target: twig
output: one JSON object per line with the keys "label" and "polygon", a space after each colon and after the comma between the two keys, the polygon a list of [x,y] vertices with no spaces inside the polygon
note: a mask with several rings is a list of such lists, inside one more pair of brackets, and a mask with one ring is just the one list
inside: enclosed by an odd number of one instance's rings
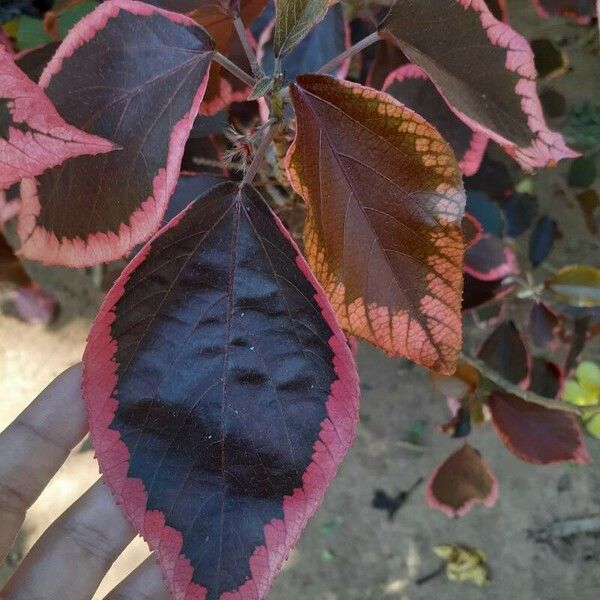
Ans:
{"label": "twig", "polygon": [[516,396],[527,402],[533,403],[544,407],[551,410],[559,410],[577,415],[583,418],[600,413],[600,406],[589,406],[581,407],[562,401],[544,397],[531,391],[525,390],[509,381],[492,369],[488,367],[486,363],[479,359],[460,352],[460,359],[474,368],[482,375],[490,381],[507,392]]}
{"label": "twig", "polygon": [[259,80],[264,74],[254,51],[251,46],[246,33],[246,29],[239,14],[235,14],[232,18],[234,26],[243,48],[252,69],[254,76]]}
{"label": "twig", "polygon": [[254,156],[250,165],[247,170],[241,183],[241,185],[251,184],[263,161],[265,155],[272,141],[275,134],[276,125],[275,123],[271,123],[260,144]]}
{"label": "twig", "polygon": [[374,32],[361,40],[331,60],[319,69],[317,73],[329,73],[334,67],[355,55],[376,42],[380,39],[378,32]]}
{"label": "twig", "polygon": [[214,56],[214,60],[231,73],[243,82],[250,86],[250,87],[254,87],[256,83],[255,79],[226,57],[219,52],[215,52]]}

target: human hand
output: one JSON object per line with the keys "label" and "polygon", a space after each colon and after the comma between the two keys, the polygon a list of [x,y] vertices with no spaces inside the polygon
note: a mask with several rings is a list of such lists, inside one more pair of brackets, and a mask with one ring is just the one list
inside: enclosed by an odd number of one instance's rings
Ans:
{"label": "human hand", "polygon": [[[99,480],[52,524],[33,547],[7,584],[0,592],[0,600],[90,600],[113,562],[135,536],[135,531],[122,514],[107,487]],[[4,559],[24,520],[26,512],[43,490],[77,443],[82,439],[87,430],[86,412],[80,389],[81,365],[76,365],[55,379],[0,435],[0,561]],[[137,568],[106,596],[104,600],[168,600],[168,594],[159,569],[151,556]]]}

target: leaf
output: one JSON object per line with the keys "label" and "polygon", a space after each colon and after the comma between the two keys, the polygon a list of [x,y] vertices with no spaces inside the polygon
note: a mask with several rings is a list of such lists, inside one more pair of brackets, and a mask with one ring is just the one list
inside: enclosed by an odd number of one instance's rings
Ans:
{"label": "leaf", "polygon": [[280,57],[291,51],[309,32],[312,28],[324,18],[330,4],[330,0],[276,0],[276,19],[273,42],[273,46],[276,57]]}
{"label": "leaf", "polygon": [[393,71],[397,69],[401,66],[409,63],[408,59],[396,45],[382,39],[380,39],[377,43],[373,45],[375,55],[368,69],[366,80],[366,85],[378,89],[382,89],[386,78]]}
{"label": "leaf", "polygon": [[174,598],[264,598],[278,570],[320,502],[354,436],[358,417],[358,383],[353,358],[328,302],[290,236],[254,189],[226,182],[212,189],[162,229],[130,263],[109,293],[92,328],[84,357],[83,385],[92,441],[105,479],[128,518],[155,551]]}
{"label": "leaf", "polygon": [[486,194],[482,192],[467,190],[467,202],[466,209],[468,213],[475,217],[482,227],[484,231],[497,237],[502,237],[505,229],[505,220],[502,212],[497,202],[491,201]]}
{"label": "leaf", "polygon": [[423,70],[415,65],[404,65],[389,74],[384,83],[383,90],[388,93],[401,103],[419,114],[438,130],[454,151],[459,161],[459,165],[464,174],[468,176],[475,174],[479,168],[489,140],[484,134],[474,131],[456,116]]}
{"label": "leaf", "polygon": [[483,281],[495,281],[511,275],[517,274],[519,269],[516,257],[513,251],[509,248],[499,239],[489,234],[484,233],[478,242],[468,249],[465,255],[464,272],[469,274],[474,277]]}
{"label": "leaf", "polygon": [[468,193],[475,191],[480,192],[492,200],[499,202],[506,200],[514,191],[514,183],[513,178],[506,165],[502,162],[491,159],[488,154],[486,154],[477,173],[473,176],[465,178],[465,186]]}
{"label": "leaf", "polygon": [[433,387],[439,392],[449,399],[462,399],[468,396],[478,388],[480,379],[479,373],[475,368],[464,362],[458,362],[456,372],[452,375],[441,375],[430,371],[430,376]]}
{"label": "leaf", "polygon": [[427,483],[426,490],[426,497],[428,505],[432,508],[440,510],[450,517],[464,516],[476,503],[481,503],[488,508],[494,506],[498,496],[498,483],[479,453],[467,443],[462,448],[450,455],[433,473]]}
{"label": "leaf", "polygon": [[545,215],[538,219],[532,230],[529,241],[529,259],[534,268],[543,263],[553,249],[555,239],[560,235],[556,221]]}
{"label": "leaf", "polygon": [[490,395],[488,402],[494,427],[500,439],[513,454],[525,462],[536,464],[550,464],[567,461],[586,463],[591,462],[578,423],[573,415],[560,410],[553,410],[528,402],[510,394],[497,390]]}
{"label": "leaf", "polygon": [[481,550],[458,544],[441,544],[434,547],[435,554],[446,561],[445,572],[449,580],[460,582],[468,582],[480,586],[488,584],[490,580],[487,565],[485,561],[485,553]]}
{"label": "leaf", "polygon": [[426,72],[458,116],[474,129],[480,131],[498,143],[526,169],[555,164],[558,160],[579,155],[567,147],[561,135],[550,131],[546,126],[536,88],[536,75],[532,52],[525,39],[507,25],[496,20],[482,0],[397,0],[380,26],[380,35],[397,44],[410,60]]}
{"label": "leaf", "polygon": [[44,69],[56,51],[61,42],[51,42],[42,46],[19,53],[15,58],[15,61],[18,66],[34,83],[37,83]]}
{"label": "leaf", "polygon": [[7,283],[18,286],[30,286],[32,282],[28,274],[27,274],[18,258],[15,254],[13,249],[8,243],[0,231],[0,285]]}
{"label": "leaf", "polygon": [[[247,72],[251,72],[251,66],[235,30],[232,19],[228,11],[220,4],[212,0],[194,0],[194,10],[189,14],[196,22],[206,29],[215,42],[215,49],[223,54]],[[213,115],[225,108],[233,102],[240,102],[246,100],[251,91],[250,87],[222,68],[220,64],[214,63],[211,67],[209,79],[205,95],[201,107],[201,114],[208,115]],[[240,4],[240,18],[245,26],[249,27],[262,12],[266,4],[266,0],[242,0]]]}
{"label": "leaf", "polygon": [[6,189],[23,178],[37,176],[47,169],[60,164],[68,158],[85,154],[97,154],[114,150],[113,144],[106,140],[79,130],[64,121],[41,89],[30,80],[16,65],[13,58],[4,48],[0,48],[0,190]]}
{"label": "leaf", "polygon": [[288,176],[294,188],[305,200],[307,209],[304,237],[309,263],[330,298],[342,327],[350,333],[373,343],[392,355],[404,356],[444,373],[453,373],[461,341],[460,307],[462,286],[462,259],[464,248],[461,225],[465,201],[460,174],[452,151],[435,130],[420,117],[387,95],[362,86],[320,75],[303,75],[290,88],[297,119],[296,138],[287,155]]}
{"label": "leaf", "polygon": [[533,3],[539,15],[545,18],[552,16],[563,16],[573,18],[577,23],[585,25],[589,23],[593,16],[597,15],[597,0],[533,0]]}
{"label": "leaf", "polygon": [[204,93],[212,51],[212,43],[205,32],[187,17],[128,0],[109,0],[77,24],[43,72],[40,83],[61,114],[83,130],[111,140],[122,148],[99,159],[84,157],[72,159],[34,180],[23,181],[21,192],[23,207],[19,216],[18,231],[22,243],[21,252],[25,257],[46,263],[77,267],[93,265],[119,258],[155,232],[176,184],[185,143]]}
{"label": "leaf", "polygon": [[[280,60],[284,75],[284,82],[288,83],[296,78],[299,74],[314,72],[350,46],[350,28],[341,5],[336,3],[327,13],[321,22],[300,42],[286,55]],[[273,40],[268,36],[269,28],[268,26],[260,37],[257,56],[266,72],[273,72],[275,65],[275,56],[273,50]],[[339,66],[334,68],[331,74],[335,74],[340,78],[344,78],[349,68],[350,60],[346,60]]]}
{"label": "leaf", "polygon": [[529,319],[529,329],[532,341],[539,347],[551,350],[556,351],[560,343],[560,339],[561,321],[556,313],[549,308],[545,303],[538,301],[532,304]]}
{"label": "leaf", "polygon": [[506,235],[510,237],[517,237],[529,229],[538,211],[538,203],[536,197],[530,194],[515,192],[502,204],[502,208],[506,225]]}
{"label": "leaf", "polygon": [[486,4],[493,15],[496,19],[505,23],[509,23],[508,14],[508,10],[506,4],[506,0],[485,0]]}
{"label": "leaf", "polygon": [[554,363],[539,357],[534,357],[532,361],[531,381],[528,389],[541,396],[549,398],[557,398],[561,393],[564,381],[564,375],[559,366]]}
{"label": "leaf", "polygon": [[492,369],[509,381],[527,388],[529,383],[531,368],[531,358],[523,340],[513,321],[507,319],[495,329],[486,339],[481,346],[477,355],[482,360]]}
{"label": "leaf", "polygon": [[483,281],[465,273],[463,278],[464,282],[462,305],[462,311],[464,312],[480,308],[489,304],[500,300],[515,289],[515,284],[507,282],[502,279],[494,281]]}
{"label": "leaf", "polygon": [[483,230],[478,220],[467,212],[465,212],[462,221],[462,230],[466,248],[467,250],[475,246],[482,236]]}
{"label": "leaf", "polygon": [[539,77],[549,80],[562,75],[568,72],[570,66],[568,56],[565,51],[558,49],[550,39],[536,39],[531,41],[531,48],[534,54],[534,64]]}
{"label": "leaf", "polygon": [[540,99],[543,108],[544,114],[547,119],[559,119],[563,117],[567,110],[567,102],[564,96],[559,92],[553,89],[547,88],[540,93]]}
{"label": "leaf", "polygon": [[18,213],[20,209],[20,199],[18,195],[18,185],[15,184],[5,191],[0,189],[0,232],[3,230],[7,222],[15,217]]}
{"label": "leaf", "polygon": [[557,273],[546,281],[546,287],[558,297],[562,301],[572,306],[579,307],[589,307],[600,306],[600,269],[595,267],[584,265],[570,265],[563,268]]}
{"label": "leaf", "polygon": [[595,162],[592,158],[583,156],[574,160],[570,165],[567,179],[569,186],[584,188],[592,185],[597,176],[597,170]]}

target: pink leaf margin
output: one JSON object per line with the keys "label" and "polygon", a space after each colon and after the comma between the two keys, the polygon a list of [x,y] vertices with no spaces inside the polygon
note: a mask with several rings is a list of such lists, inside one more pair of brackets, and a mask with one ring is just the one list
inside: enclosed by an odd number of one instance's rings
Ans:
{"label": "pink leaf margin", "polygon": [[[494,281],[505,278],[510,275],[517,275],[520,271],[517,256],[511,248],[504,246],[503,251],[504,261],[499,265],[488,271],[479,270],[465,260],[463,267],[463,271],[475,278],[481,281]],[[484,238],[494,238],[491,234],[483,232],[475,243],[472,243],[467,250],[475,245]]]}
{"label": "pink leaf margin", "polygon": [[[158,228],[177,183],[184,149],[205,92],[210,72],[209,68],[192,102],[190,110],[172,129],[168,150],[167,165],[154,177],[153,192],[129,218],[127,222],[121,224],[118,234],[111,232],[100,232],[91,235],[86,239],[59,239],[50,231],[37,225],[37,218],[41,209],[36,182],[30,178],[21,182],[22,207],[17,224],[17,232],[22,243],[19,253],[26,258],[50,265],[60,265],[77,268],[90,266],[118,259],[125,255],[135,246],[147,240]],[[102,4],[90,14],[81,19],[69,33],[41,75],[39,85],[43,88],[48,86],[53,76],[62,69],[63,62],[89,41],[114,18],[123,10],[139,16],[148,16],[160,14],[175,22],[194,27],[199,27],[192,19],[181,14],[168,11],[134,0],[111,0]]]}
{"label": "pink leaf margin", "polygon": [[[471,176],[476,174],[481,164],[486,149],[488,144],[488,137],[480,131],[474,129],[470,124],[465,124],[472,130],[472,134],[469,147],[463,156],[459,157],[459,166],[465,176]],[[394,82],[402,82],[408,79],[420,79],[429,80],[427,73],[417,65],[409,64],[401,66],[388,74],[383,84],[382,91],[387,92]],[[448,105],[451,110],[455,111],[442,94],[439,94],[443,101]],[[464,122],[463,118],[457,117],[459,121]],[[443,132],[439,132],[443,138]]]}
{"label": "pink leaf margin", "polygon": [[507,70],[518,73],[520,77],[514,91],[521,99],[521,108],[528,118],[528,125],[535,138],[528,147],[522,148],[495,132],[483,126],[462,112],[455,106],[448,104],[456,114],[473,129],[479,131],[496,142],[526,170],[530,171],[540,167],[555,166],[558,161],[565,158],[575,158],[581,155],[567,146],[561,134],[550,131],[546,125],[536,87],[537,72],[535,68],[533,53],[527,41],[509,26],[497,20],[489,10],[484,0],[455,0],[465,8],[474,10],[478,13],[481,24],[492,44],[505,49],[507,53],[505,66]]}
{"label": "pink leaf margin", "polygon": [[433,484],[440,470],[454,453],[453,453],[437,466],[430,476],[426,483],[425,492],[426,503],[430,508],[439,510],[450,518],[456,518],[461,517],[468,513],[476,504],[482,504],[488,508],[492,508],[496,503],[499,496],[499,483],[486,461],[481,457],[482,466],[486,469],[492,480],[492,487],[489,494],[484,498],[475,497],[465,502],[460,508],[456,509],[438,500],[433,491]]}
{"label": "pink leaf margin", "polygon": [[[83,132],[65,122],[60,116],[52,103],[40,87],[31,81],[16,64],[12,55],[0,44],[0,100],[6,101],[12,120],[8,128],[8,139],[0,138],[0,190],[4,190],[23,179],[39,175],[49,168],[59,165],[66,160],[77,156],[101,154],[115,150],[113,143],[100,137]],[[22,131],[11,124],[24,124],[31,131]]]}
{"label": "pink leaf margin", "polygon": [[[147,510],[147,493],[141,480],[127,476],[129,451],[115,430],[110,429],[118,404],[113,395],[117,382],[117,365],[114,358],[118,343],[111,337],[110,328],[116,317],[114,310],[132,273],[146,258],[156,238],[179,223],[192,205],[190,205],[160,230],[144,247],[128,265],[108,293],[92,326],[83,359],[84,366],[82,388],[87,411],[90,434],[103,477],[125,515],[142,535],[156,556],[174,600],[206,600],[206,588],[192,582],[193,567],[182,553],[183,543],[182,533],[166,524],[163,512]],[[219,600],[261,600],[265,598],[278,571],[297,542],[304,527],[320,506],[327,488],[355,437],[358,419],[360,393],[355,362],[349,345],[337,322],[332,307],[297,246],[277,216],[272,213],[278,227],[297,253],[296,264],[315,289],[315,298],[333,335],[328,342],[334,353],[334,369],[338,378],[332,385],[326,405],[327,414],[314,447],[313,460],[303,475],[301,486],[283,500],[284,520],[274,519],[264,527],[265,545],[256,548],[250,559],[251,578],[235,591],[222,594]]]}

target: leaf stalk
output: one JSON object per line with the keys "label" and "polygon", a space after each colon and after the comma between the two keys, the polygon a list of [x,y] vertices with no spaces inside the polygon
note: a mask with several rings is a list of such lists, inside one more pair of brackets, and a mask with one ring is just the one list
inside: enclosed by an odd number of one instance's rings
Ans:
{"label": "leaf stalk", "polygon": [[224,68],[235,76],[243,82],[253,88],[256,83],[255,79],[234,63],[222,54],[219,52],[214,52],[214,60],[218,63]]}
{"label": "leaf stalk", "polygon": [[378,32],[376,31],[367,36],[340,54],[332,59],[320,68],[317,72],[322,74],[331,72],[331,70],[339,64],[350,58],[381,39]]}

